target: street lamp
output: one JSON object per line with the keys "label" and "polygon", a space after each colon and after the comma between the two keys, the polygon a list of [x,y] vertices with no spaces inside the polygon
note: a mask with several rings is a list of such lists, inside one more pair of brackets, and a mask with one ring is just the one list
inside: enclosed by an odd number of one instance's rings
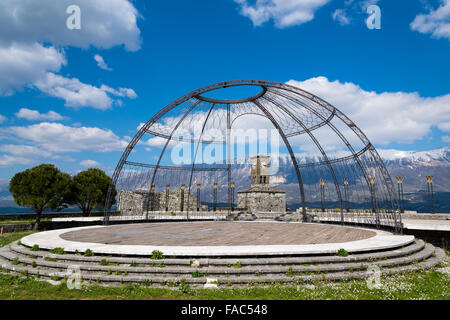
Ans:
{"label": "street lamp", "polygon": [[197,211],[200,211],[200,194],[201,184],[197,184]]}
{"label": "street lamp", "polygon": [[181,208],[180,208],[181,210],[179,211],[183,212],[184,210],[184,196],[185,186],[183,183],[181,186]]}
{"label": "street lamp", "polygon": [[369,180],[372,198],[373,203],[373,207],[372,210],[375,214],[377,227],[381,226],[380,225],[380,221],[379,216],[377,213],[376,193],[376,189],[375,191],[376,185],[376,181],[375,177],[369,177]]}
{"label": "street lamp", "polygon": [[348,178],[344,178],[343,180],[344,184],[344,189],[346,205],[346,210],[348,213],[350,209],[348,208],[350,207],[349,200],[348,195],[349,197],[348,190],[349,180]]}
{"label": "street lamp", "polygon": [[218,185],[219,184],[215,183],[213,185],[213,210],[215,213],[217,206],[217,189]]}
{"label": "street lamp", "polygon": [[167,212],[169,208],[169,199],[170,185],[166,185],[166,199],[165,203],[166,201],[165,211]]}
{"label": "street lamp", "polygon": [[324,179],[321,178],[319,181],[320,187],[321,198],[321,202],[322,212],[326,211],[325,210],[325,206],[324,201],[325,203],[324,187],[325,183]]}
{"label": "street lamp", "polygon": [[403,203],[404,199],[403,188],[403,183],[404,177],[397,177],[398,190],[399,200],[399,207],[400,213],[404,213],[404,208]]}
{"label": "street lamp", "polygon": [[230,183],[231,193],[231,211],[234,211],[234,197],[235,183],[233,182]]}
{"label": "street lamp", "polygon": [[430,201],[431,213],[433,214],[435,213],[434,206],[434,199],[433,182],[433,176],[426,176],[426,178],[428,190],[429,197]]}

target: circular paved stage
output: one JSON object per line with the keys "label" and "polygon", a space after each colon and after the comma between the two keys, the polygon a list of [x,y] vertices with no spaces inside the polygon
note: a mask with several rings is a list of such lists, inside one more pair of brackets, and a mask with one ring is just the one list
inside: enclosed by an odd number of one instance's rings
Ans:
{"label": "circular paved stage", "polygon": [[238,256],[283,255],[335,254],[337,250],[343,248],[350,252],[362,252],[395,248],[409,244],[414,241],[414,236],[401,236],[382,231],[351,227],[320,224],[270,222],[217,222],[179,222],[136,224],[108,226],[97,226],[55,230],[37,233],[24,237],[21,242],[30,247],[36,244],[43,249],[64,248],[66,252],[83,252],[90,248],[95,254],[143,256],[151,255],[153,250],[161,250],[165,256]]}
{"label": "circular paved stage", "polygon": [[162,223],[119,225],[102,228],[73,231],[61,234],[62,239],[70,241],[89,242],[120,245],[184,246],[231,246],[254,245],[298,245],[345,242],[365,239],[375,236],[377,232],[362,229],[324,225],[248,222],[244,223],[228,222],[180,222],[178,223]]}

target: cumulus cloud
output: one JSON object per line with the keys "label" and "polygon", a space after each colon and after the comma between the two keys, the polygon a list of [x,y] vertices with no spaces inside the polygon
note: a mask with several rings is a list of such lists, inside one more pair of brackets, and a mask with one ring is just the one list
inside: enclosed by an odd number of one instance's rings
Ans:
{"label": "cumulus cloud", "polygon": [[16,113],[15,114],[17,118],[25,119],[31,121],[37,120],[41,120],[58,121],[67,119],[56,112],[52,111],[50,111],[46,113],[41,113],[38,111],[25,108],[22,108]]}
{"label": "cumulus cloud", "polygon": [[6,117],[0,114],[0,123],[2,123],[6,121],[8,119]]}
{"label": "cumulus cloud", "polygon": [[97,54],[94,56],[94,60],[97,62],[97,66],[105,70],[112,71],[112,69],[108,67],[108,66],[105,62],[102,56],[101,56]]}
{"label": "cumulus cloud", "polygon": [[[84,84],[75,78],[65,78],[57,74],[67,62],[64,50],[58,48],[69,46],[84,48],[95,47],[105,49],[123,45],[126,50],[134,51],[139,49],[141,44],[140,31],[136,24],[139,14],[133,5],[129,0],[79,0],[75,3],[81,8],[81,30],[69,30],[66,26],[66,20],[69,16],[66,12],[67,7],[74,2],[70,0],[61,0],[57,1],[47,0],[34,1],[28,0],[1,0],[0,5],[0,95],[11,95],[16,91],[26,87],[36,88],[54,97],[65,99],[66,105],[75,107],[88,106],[103,110],[109,108],[115,100],[109,96],[104,90],[88,84]],[[88,92],[95,96],[91,99],[84,97]],[[102,58],[103,64],[99,63],[102,67],[107,67]]]}
{"label": "cumulus cloud", "polygon": [[276,27],[281,28],[303,24],[312,20],[313,20],[315,11],[316,11],[329,2],[331,0],[317,0],[313,1],[309,0],[257,0],[253,5],[247,0],[236,0],[234,1],[240,5],[240,14],[248,18],[252,21],[254,26],[259,26],[271,19],[274,21]]}
{"label": "cumulus cloud", "polygon": [[429,133],[432,126],[436,126],[443,131],[450,132],[450,94],[437,97],[421,97],[418,93],[394,92],[385,92],[379,93],[364,90],[356,84],[348,82],[330,81],[325,77],[317,77],[302,81],[289,80],[288,84],[299,87],[324,99],[332,104],[352,119],[368,136],[372,143],[386,145],[393,142],[410,144],[425,137]]}
{"label": "cumulus cloud", "polygon": [[122,150],[126,147],[127,143],[114,134],[110,129],[102,129],[94,127],[74,127],[68,126],[58,123],[42,122],[42,123],[25,126],[13,126],[0,129],[0,133],[3,139],[13,139],[25,142],[39,148],[53,153],[76,152],[86,151],[103,152]]}
{"label": "cumulus cloud", "polygon": [[64,52],[53,47],[46,47],[41,44],[36,43],[28,44],[22,44],[14,43],[5,47],[0,46],[0,94],[5,95],[9,95],[13,94],[15,90],[19,90],[25,85],[30,85],[34,82],[44,78],[48,71],[58,72],[62,66],[67,64]]}
{"label": "cumulus cloud", "polygon": [[80,162],[80,165],[86,168],[97,168],[101,166],[97,161],[91,160],[84,160]]}
{"label": "cumulus cloud", "polygon": [[114,102],[110,95],[122,97],[135,98],[138,97],[132,89],[122,88],[115,90],[107,86],[103,85],[99,88],[82,82],[75,78],[68,78],[49,72],[41,79],[35,82],[35,86],[50,96],[60,98],[65,100],[67,106],[76,108],[89,106],[97,109],[104,110],[111,108]]}
{"label": "cumulus cloud", "polygon": [[341,25],[347,25],[350,23],[350,19],[347,15],[346,11],[343,9],[337,9],[333,12],[332,16],[333,20],[338,22]]}
{"label": "cumulus cloud", "polygon": [[[74,46],[84,48],[91,46],[107,49],[120,45],[124,45],[127,50],[134,51],[139,49],[141,44],[140,31],[137,26],[138,12],[131,2],[127,0],[74,0],[41,0],[37,1],[29,0],[1,0],[0,5],[0,42],[8,46],[13,43],[19,42],[24,43],[47,42],[60,46]],[[69,30],[66,26],[66,21],[69,16],[66,12],[67,7],[74,4],[78,5],[81,10],[81,30]]]}
{"label": "cumulus cloud", "polygon": [[419,32],[425,34],[430,34],[437,39],[442,38],[446,38],[450,40],[450,0],[441,0],[441,5],[435,10],[431,10],[426,14],[418,14],[410,25],[411,29]]}
{"label": "cumulus cloud", "polygon": [[34,146],[10,144],[6,144],[4,145],[0,145],[0,152],[6,153],[0,156],[0,167],[6,167],[14,165],[28,165],[37,163],[39,159],[51,157],[51,153],[47,151],[34,147]]}

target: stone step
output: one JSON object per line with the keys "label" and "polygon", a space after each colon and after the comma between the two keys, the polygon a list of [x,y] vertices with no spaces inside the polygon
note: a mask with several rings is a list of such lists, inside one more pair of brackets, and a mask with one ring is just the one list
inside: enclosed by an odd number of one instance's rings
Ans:
{"label": "stone step", "polygon": [[[254,276],[235,276],[229,277],[219,276],[215,279],[221,284],[237,285],[281,283],[288,283],[309,282],[317,280],[328,280],[333,281],[340,280],[363,279],[368,277],[371,274],[367,272],[352,272],[346,271],[328,274],[324,273],[311,275],[298,275],[290,276],[286,275]],[[84,281],[98,281],[104,283],[135,283],[139,284],[178,285],[184,280],[188,284],[196,286],[203,286],[207,281],[206,277],[193,278],[193,277],[141,275],[142,276],[107,275],[92,273],[82,273],[82,277]],[[381,275],[385,275],[396,274],[408,271],[417,271],[431,268],[445,259],[445,252],[441,249],[436,247],[435,255],[425,260],[413,264],[386,269],[381,269]],[[18,265],[11,265],[10,261],[0,257],[0,263],[3,269],[18,274],[25,271],[30,275],[38,275],[43,278],[60,277],[62,280],[67,273],[64,271],[45,270],[45,269],[38,270],[31,268]]]}
{"label": "stone step", "polygon": [[[84,263],[78,264],[81,270],[92,272],[100,272],[104,273],[111,272],[126,272],[131,275],[136,274],[163,274],[190,275],[197,270],[202,273],[210,275],[251,274],[275,274],[298,273],[335,272],[354,270],[366,270],[368,266],[374,264],[384,268],[409,264],[429,258],[434,253],[435,249],[432,245],[428,244],[423,249],[411,255],[397,258],[388,259],[370,263],[332,263],[309,266],[293,264],[289,265],[247,266],[236,268],[231,265],[225,268],[220,266],[210,266],[202,268],[190,267],[178,267],[159,265],[140,267],[139,266],[133,267],[129,265],[114,266],[114,265],[103,266],[98,263]],[[52,269],[66,269],[73,265],[72,263],[47,261],[44,259],[35,259],[24,256],[19,256],[14,252],[10,251],[6,246],[0,250],[0,257],[10,261],[17,259],[19,263],[31,266],[34,262],[37,267]]]}
{"label": "stone step", "polygon": [[30,248],[20,245],[16,242],[10,245],[10,249],[18,255],[29,256],[34,256],[42,258],[56,258],[60,262],[87,263],[99,263],[104,259],[111,263],[126,264],[130,264],[134,263],[141,264],[163,264],[166,266],[190,266],[194,259],[201,267],[212,266],[225,266],[232,265],[239,262],[243,266],[279,265],[308,264],[360,262],[394,258],[409,255],[424,249],[424,242],[421,240],[416,240],[416,242],[401,248],[393,250],[375,252],[358,254],[352,254],[346,257],[326,255],[322,256],[286,257],[276,257],[266,258],[262,257],[256,258],[227,258],[223,259],[215,258],[201,258],[197,259],[187,258],[170,258],[159,260],[155,260],[147,258],[127,257],[112,257],[100,256],[86,257],[82,255],[70,254],[59,255],[50,253],[49,251],[31,251]]}

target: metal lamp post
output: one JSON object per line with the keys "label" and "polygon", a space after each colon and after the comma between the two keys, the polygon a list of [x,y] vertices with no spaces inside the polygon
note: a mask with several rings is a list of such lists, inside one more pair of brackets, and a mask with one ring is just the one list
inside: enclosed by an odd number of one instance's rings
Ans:
{"label": "metal lamp post", "polygon": [[324,201],[325,203],[324,187],[325,183],[324,179],[321,178],[319,182],[320,186],[321,198],[321,202],[322,212],[325,212],[325,206]]}
{"label": "metal lamp post", "polygon": [[403,184],[404,177],[397,177],[398,190],[399,200],[399,207],[400,213],[404,213],[404,203]]}
{"label": "metal lamp post", "polygon": [[213,210],[215,213],[217,206],[217,189],[218,185],[219,184],[215,183],[213,185]]}
{"label": "metal lamp post", "polygon": [[433,182],[433,176],[426,176],[427,185],[428,189],[428,194],[429,194],[431,214],[433,214],[435,213],[434,206],[434,199]]}
{"label": "metal lamp post", "polygon": [[234,197],[235,183],[233,182],[230,183],[231,193],[231,211],[234,211]]}
{"label": "metal lamp post", "polygon": [[350,210],[349,197],[348,190],[349,180],[348,178],[344,178],[343,183],[344,181],[344,188],[346,207],[346,212],[349,212]]}

